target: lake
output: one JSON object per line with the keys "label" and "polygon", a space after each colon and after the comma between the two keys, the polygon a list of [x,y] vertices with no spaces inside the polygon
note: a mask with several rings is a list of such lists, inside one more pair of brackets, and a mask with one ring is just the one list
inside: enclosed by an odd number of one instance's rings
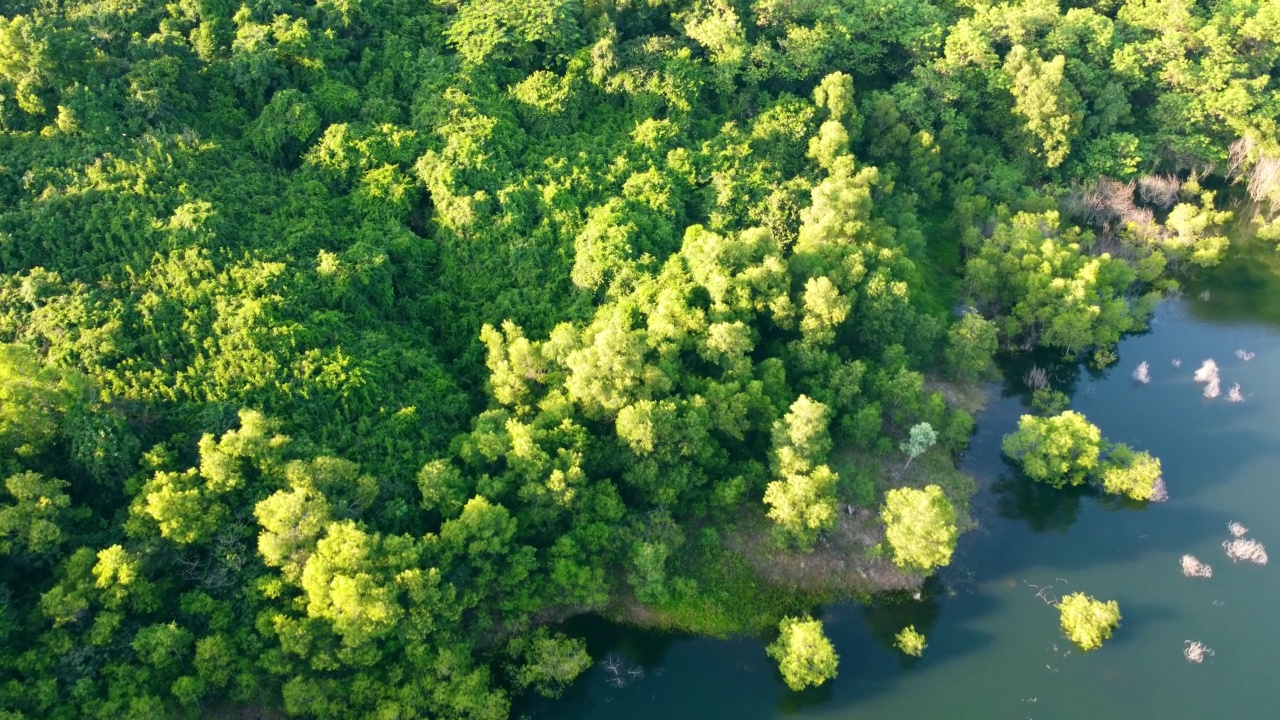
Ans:
{"label": "lake", "polygon": [[[737,638],[726,641],[655,634],[602,624],[590,632],[594,658],[614,657],[643,674],[624,688],[612,687],[599,664],[578,680],[561,701],[535,711],[534,716],[570,720],[815,718],[873,720],[916,718],[1020,719],[1274,717],[1278,692],[1271,662],[1280,640],[1274,601],[1280,597],[1280,567],[1230,562],[1221,547],[1233,519],[1250,527],[1249,535],[1280,553],[1280,268],[1280,257],[1271,246],[1245,244],[1217,269],[1188,286],[1184,297],[1162,303],[1148,333],[1121,342],[1118,364],[1100,373],[1062,363],[1049,367],[1056,383],[1108,438],[1161,457],[1170,500],[1144,506],[1077,491],[1055,491],[1019,478],[1000,456],[1000,442],[1029,404],[1016,369],[983,414],[961,465],[982,487],[973,504],[981,528],[962,537],[952,565],[929,583],[923,601],[900,598],[865,607],[850,604],[826,608],[820,615],[840,657],[839,678],[821,688],[795,694],[787,690],[759,639]],[[1104,648],[1087,654],[1074,649],[1059,632],[1057,611],[1044,601],[1076,590],[1121,603],[1122,624]],[[910,622],[927,635],[928,649],[918,661],[891,648],[893,633]],[[1221,366],[1223,397],[1207,401],[1191,376],[1202,361],[1211,358]],[[1189,552],[1214,568],[1210,579],[1185,578],[1178,559]],[[1190,664],[1182,653],[1188,640],[1202,641],[1216,652],[1201,664]],[[1151,363],[1151,383],[1140,386],[1130,375],[1142,360]],[[1228,404],[1225,391],[1239,382],[1246,401]],[[1250,362],[1235,356],[1239,348],[1256,354]]]}

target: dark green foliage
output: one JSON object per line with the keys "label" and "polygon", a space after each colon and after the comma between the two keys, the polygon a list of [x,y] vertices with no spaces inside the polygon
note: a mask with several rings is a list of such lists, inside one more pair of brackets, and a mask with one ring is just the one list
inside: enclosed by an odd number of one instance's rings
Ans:
{"label": "dark green foliage", "polygon": [[[974,490],[950,461],[966,444],[974,418],[936,392],[940,374],[961,382],[985,379],[996,348],[1041,345],[1105,360],[1122,334],[1141,328],[1171,269],[1213,264],[1224,250],[1222,196],[1202,190],[1280,163],[1276,137],[1277,20],[1264,3],[1111,2],[1107,9],[901,1],[889,12],[872,0],[649,2],[446,0],[17,2],[0,14],[0,580],[0,717],[198,717],[237,704],[310,717],[507,718],[516,693],[558,694],[590,662],[581,643],[544,629],[549,620],[595,610],[723,636],[804,615],[819,594],[765,583],[733,543],[769,525],[788,552],[807,552],[844,521],[841,505],[875,506],[913,426],[936,430],[938,445],[910,467],[928,466],[948,549]],[[1103,457],[1118,488],[1152,484],[1153,460]],[[1072,483],[1085,452],[1045,476]],[[1010,451],[1047,454],[1048,435]],[[1143,178],[1172,194],[1144,200]]]}

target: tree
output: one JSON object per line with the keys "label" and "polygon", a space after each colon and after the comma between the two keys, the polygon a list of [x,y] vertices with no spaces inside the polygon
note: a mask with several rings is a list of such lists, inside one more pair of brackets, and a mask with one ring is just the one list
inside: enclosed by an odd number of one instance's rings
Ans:
{"label": "tree", "polygon": [[1118,603],[1114,600],[1104,602],[1080,592],[1076,592],[1063,597],[1059,604],[1061,627],[1065,635],[1084,651],[1097,649],[1110,637],[1114,628],[1118,626],[1121,617]]}
{"label": "tree", "polygon": [[72,515],[70,498],[64,491],[70,483],[31,472],[12,475],[5,482],[5,487],[14,502],[0,505],[0,555],[27,554],[38,556],[50,555],[68,540],[63,525]]}
{"label": "tree", "polygon": [[519,634],[508,643],[507,650],[513,661],[511,668],[517,689],[531,688],[544,697],[558,698],[574,679],[592,665],[583,639],[570,638],[561,633],[552,633],[544,626],[530,633]]}
{"label": "tree", "polygon": [[75,401],[82,398],[86,388],[82,378],[54,368],[46,368],[32,349],[24,345],[2,344],[0,348],[0,449],[21,456],[35,455],[55,440],[63,416]]}
{"label": "tree", "polygon": [[785,544],[793,544],[803,550],[812,549],[819,533],[833,526],[837,518],[835,502],[835,492],[839,479],[838,475],[826,465],[821,465],[808,472],[787,473],[783,479],[770,482],[766,488],[764,496],[765,503],[770,506],[768,517],[774,521],[779,539]]}
{"label": "tree", "polygon": [[938,434],[929,423],[924,422],[914,425],[909,432],[909,439],[900,444],[899,449],[908,456],[907,467],[916,458],[920,456],[937,442]]}
{"label": "tree", "polygon": [[768,515],[776,524],[779,540],[806,550],[812,548],[820,532],[834,525],[836,518],[835,493],[839,476],[824,463],[832,445],[828,429],[829,412],[826,406],[801,394],[783,418],[775,422],[772,429],[773,450],[772,461],[775,472],[781,476],[766,487],[764,501],[770,508]]}
{"label": "tree", "polygon": [[887,492],[880,516],[886,527],[885,537],[896,565],[918,572],[929,572],[936,568],[949,564],[958,536],[954,506],[937,485],[928,485],[923,490],[912,488],[896,488]]}
{"label": "tree", "polygon": [[998,347],[998,334],[995,325],[975,312],[967,312],[948,330],[948,340],[945,351],[945,357],[948,369],[954,374],[962,378],[981,379],[991,372],[992,358]]}
{"label": "tree", "polygon": [[895,646],[905,654],[916,657],[921,657],[927,646],[924,635],[916,631],[913,625],[903,628],[895,637]]}
{"label": "tree", "polygon": [[1077,133],[1084,114],[1081,100],[1075,88],[1064,74],[1066,58],[1061,54],[1046,62],[1042,60],[1036,51],[1016,44],[1006,58],[1004,71],[1015,101],[1014,112],[1024,118],[1026,132],[1035,139],[1034,154],[1043,157],[1047,167],[1053,168],[1062,164],[1070,152],[1072,139]]}
{"label": "tree", "polygon": [[1133,499],[1142,501],[1152,499],[1157,493],[1162,477],[1161,465],[1159,459],[1144,451],[1136,452],[1126,445],[1118,444],[1110,448],[1106,460],[1102,462],[1101,481],[1104,490],[1111,494],[1128,496]]}
{"label": "tree", "polygon": [[1047,418],[1025,415],[1020,418],[1018,430],[1004,437],[1001,447],[1004,453],[1017,461],[1028,476],[1057,488],[1083,484],[1098,465],[1102,444],[1100,429],[1088,422],[1084,415],[1069,410]]}
{"label": "tree", "polygon": [[780,636],[766,648],[768,655],[777,661],[785,683],[795,692],[810,686],[816,686],[836,677],[838,658],[831,643],[824,634],[821,621],[806,617],[786,617],[779,624]]}

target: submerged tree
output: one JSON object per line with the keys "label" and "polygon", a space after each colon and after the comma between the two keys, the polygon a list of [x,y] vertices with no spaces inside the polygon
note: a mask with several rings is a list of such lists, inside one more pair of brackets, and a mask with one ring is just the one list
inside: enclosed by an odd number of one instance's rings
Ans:
{"label": "submerged tree", "polygon": [[1001,449],[1019,463],[1026,474],[1034,479],[1059,488],[1069,485],[1082,485],[1098,465],[1102,444],[1101,432],[1081,414],[1073,411],[1066,411],[1046,419],[1024,414],[1020,419],[1018,430],[1004,437]]}
{"label": "submerged tree", "polygon": [[1110,637],[1114,628],[1118,626],[1121,618],[1118,602],[1113,600],[1104,602],[1080,592],[1076,592],[1063,597],[1059,603],[1061,629],[1067,637],[1084,651],[1096,650]]}
{"label": "submerged tree", "polygon": [[916,631],[915,626],[907,626],[900,631],[895,637],[895,646],[899,648],[905,654],[916,657],[921,657],[925,649],[927,649],[926,639],[924,635]]}
{"label": "submerged tree", "polygon": [[1106,459],[1102,464],[1101,483],[1104,490],[1110,494],[1124,495],[1133,499],[1142,501],[1155,499],[1163,485],[1160,460],[1146,451],[1138,452],[1123,444],[1117,444],[1111,448]]}
{"label": "submerged tree", "polygon": [[780,636],[766,648],[768,655],[777,661],[785,682],[793,690],[798,691],[810,686],[816,686],[836,677],[838,658],[832,645],[823,632],[822,622],[806,616],[802,618],[785,617],[779,625]]}

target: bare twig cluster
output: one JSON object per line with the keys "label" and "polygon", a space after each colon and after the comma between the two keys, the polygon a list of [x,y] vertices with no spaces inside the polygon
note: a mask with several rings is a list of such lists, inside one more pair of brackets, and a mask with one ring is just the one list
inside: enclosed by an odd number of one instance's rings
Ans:
{"label": "bare twig cluster", "polygon": [[1220,396],[1220,379],[1218,366],[1214,360],[1209,359],[1204,361],[1194,375],[1194,380],[1198,383],[1202,383],[1206,385],[1203,393],[1205,397],[1211,399]]}
{"label": "bare twig cluster", "polygon": [[1247,362],[1252,360],[1257,355],[1254,353],[1246,350],[1242,348],[1235,350],[1235,356],[1243,361]]}
{"label": "bare twig cluster", "polygon": [[1036,597],[1040,599],[1048,605],[1052,607],[1058,607],[1059,603],[1059,598],[1049,592],[1054,586],[1052,585],[1041,586],[1029,583],[1024,580],[1024,584],[1037,590]]}
{"label": "bare twig cluster", "polygon": [[1187,640],[1184,655],[1188,661],[1195,663],[1201,663],[1206,656],[1213,656],[1214,652],[1211,648],[1198,641],[1193,641]]}
{"label": "bare twig cluster", "polygon": [[1182,186],[1181,180],[1175,176],[1166,174],[1167,175],[1147,175],[1138,180],[1138,194],[1143,202],[1166,210],[1172,207],[1177,200]]}
{"label": "bare twig cluster", "polygon": [[1194,375],[1194,380],[1199,383],[1205,383],[1210,382],[1219,378],[1219,370],[1215,360],[1208,359],[1203,362],[1201,366]]}
{"label": "bare twig cluster", "polygon": [[1227,398],[1229,402],[1235,403],[1244,402],[1244,397],[1241,391],[1239,383],[1234,383],[1228,391]]}
{"label": "bare twig cluster", "polygon": [[638,665],[628,665],[620,655],[612,654],[601,661],[601,665],[604,669],[606,674],[606,682],[611,686],[619,689],[625,687],[632,682],[643,678],[645,673],[644,668]]}
{"label": "bare twig cluster", "polygon": [[1262,565],[1267,564],[1268,558],[1265,548],[1260,542],[1254,539],[1236,538],[1222,542],[1228,557],[1234,562],[1243,560]]}
{"label": "bare twig cluster", "polygon": [[1142,384],[1147,384],[1151,381],[1150,370],[1149,362],[1143,361],[1136,368],[1132,376],[1135,381]]}
{"label": "bare twig cluster", "polygon": [[1183,574],[1187,577],[1193,577],[1208,578],[1212,577],[1212,567],[1189,554],[1181,556],[1180,562]]}
{"label": "bare twig cluster", "polygon": [[1270,156],[1262,153],[1257,142],[1250,138],[1242,138],[1230,146],[1228,176],[1238,180],[1247,176],[1246,188],[1250,198],[1261,206],[1264,201],[1268,204],[1265,213],[1268,217],[1275,215],[1280,209],[1280,157]]}
{"label": "bare twig cluster", "polygon": [[1236,521],[1233,521],[1228,524],[1228,531],[1233,538],[1243,538],[1248,532],[1248,528],[1243,525],[1243,524]]}
{"label": "bare twig cluster", "polygon": [[1033,366],[1024,377],[1024,381],[1027,387],[1032,391],[1048,389],[1049,385],[1049,379],[1047,371],[1037,366]]}
{"label": "bare twig cluster", "polygon": [[1166,502],[1169,498],[1167,487],[1163,477],[1159,477],[1155,481],[1153,485],[1151,494],[1147,501],[1157,503]]}

